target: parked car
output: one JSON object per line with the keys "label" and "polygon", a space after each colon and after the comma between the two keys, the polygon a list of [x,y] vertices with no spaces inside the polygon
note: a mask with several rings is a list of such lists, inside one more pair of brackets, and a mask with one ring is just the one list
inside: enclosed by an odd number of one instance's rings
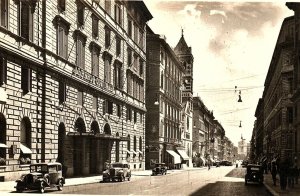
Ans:
{"label": "parked car", "polygon": [[241,164],[242,167],[247,167],[248,163],[248,161],[247,160],[243,160]]}
{"label": "parked car", "polygon": [[167,171],[167,167],[166,167],[165,163],[156,163],[154,168],[152,170],[152,175],[158,175],[156,174],[166,175]]}
{"label": "parked car", "polygon": [[220,162],[220,165],[223,166],[232,166],[232,162],[225,160],[224,160]]}
{"label": "parked car", "polygon": [[22,192],[25,190],[38,190],[42,193],[44,193],[45,188],[50,188],[57,187],[58,190],[62,190],[63,185],[65,184],[65,180],[63,176],[62,175],[62,165],[59,163],[39,163],[35,164],[31,164],[30,167],[30,173],[21,175],[20,179],[16,180],[16,184],[17,183],[15,187],[17,192]]}
{"label": "parked car", "polygon": [[114,180],[122,181],[120,182],[125,181],[126,177],[130,182],[131,175],[131,171],[129,165],[126,163],[114,163],[110,165],[110,167],[103,172],[103,182],[116,181]]}
{"label": "parked car", "polygon": [[217,160],[213,162],[213,166],[219,167],[220,165],[220,161]]}
{"label": "parked car", "polygon": [[262,184],[264,179],[263,173],[263,169],[261,165],[252,164],[248,164],[246,170],[245,180],[245,184],[246,186],[248,182],[259,182],[257,183]]}

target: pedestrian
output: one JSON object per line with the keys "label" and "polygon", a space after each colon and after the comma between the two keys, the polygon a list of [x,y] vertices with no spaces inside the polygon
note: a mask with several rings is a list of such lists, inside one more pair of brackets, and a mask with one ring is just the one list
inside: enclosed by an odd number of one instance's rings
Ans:
{"label": "pedestrian", "polygon": [[275,162],[272,162],[271,171],[271,173],[273,181],[273,185],[276,186],[276,177],[278,170],[277,172],[277,168]]}
{"label": "pedestrian", "polygon": [[295,184],[298,184],[299,172],[299,170],[296,164],[294,169],[295,175]]}
{"label": "pedestrian", "polygon": [[281,190],[286,190],[287,183],[287,179],[288,165],[287,160],[286,160],[280,163],[279,176],[280,174],[280,184]]}
{"label": "pedestrian", "polygon": [[293,188],[294,186],[294,167],[290,166],[289,165],[287,174],[288,186],[289,188]]}

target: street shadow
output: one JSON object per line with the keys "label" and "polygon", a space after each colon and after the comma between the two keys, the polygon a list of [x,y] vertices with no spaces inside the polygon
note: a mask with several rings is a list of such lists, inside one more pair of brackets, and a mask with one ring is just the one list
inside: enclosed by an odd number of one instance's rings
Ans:
{"label": "street shadow", "polygon": [[245,178],[245,169],[243,168],[235,168],[232,170],[228,173],[227,173],[225,177],[230,177],[241,178]]}
{"label": "street shadow", "polygon": [[250,196],[259,196],[263,195],[267,196],[271,196],[271,195],[264,186],[262,186],[258,184],[249,184],[245,186],[244,182],[231,182],[219,181],[215,183],[210,183],[200,188],[190,195],[191,196],[197,196],[201,195],[210,196],[233,196],[237,195]]}

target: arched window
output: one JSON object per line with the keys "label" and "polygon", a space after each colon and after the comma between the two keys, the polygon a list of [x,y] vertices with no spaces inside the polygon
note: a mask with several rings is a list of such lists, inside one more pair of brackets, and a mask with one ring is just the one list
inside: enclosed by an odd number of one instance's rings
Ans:
{"label": "arched window", "polygon": [[64,146],[65,136],[66,132],[64,123],[60,123],[58,129],[58,156],[57,161],[63,164],[64,162]]}
{"label": "arched window", "polygon": [[76,121],[75,124],[75,131],[81,133],[85,133],[86,131],[86,127],[84,121],[80,116]]}
{"label": "arched window", "polygon": [[6,159],[6,147],[7,149],[6,142],[6,120],[3,114],[1,112],[0,114],[0,158],[2,158]]}
{"label": "arched window", "polygon": [[137,143],[136,136],[134,136],[134,151],[136,151]]}
{"label": "arched window", "polygon": [[127,150],[130,151],[130,135],[128,135],[128,139],[129,139],[127,142]]}

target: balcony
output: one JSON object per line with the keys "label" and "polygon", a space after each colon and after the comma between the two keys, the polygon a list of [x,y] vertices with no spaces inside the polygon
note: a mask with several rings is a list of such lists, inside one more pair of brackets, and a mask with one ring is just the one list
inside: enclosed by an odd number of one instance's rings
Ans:
{"label": "balcony", "polygon": [[186,97],[189,98],[193,97],[192,93],[190,92],[182,92],[182,97]]}

